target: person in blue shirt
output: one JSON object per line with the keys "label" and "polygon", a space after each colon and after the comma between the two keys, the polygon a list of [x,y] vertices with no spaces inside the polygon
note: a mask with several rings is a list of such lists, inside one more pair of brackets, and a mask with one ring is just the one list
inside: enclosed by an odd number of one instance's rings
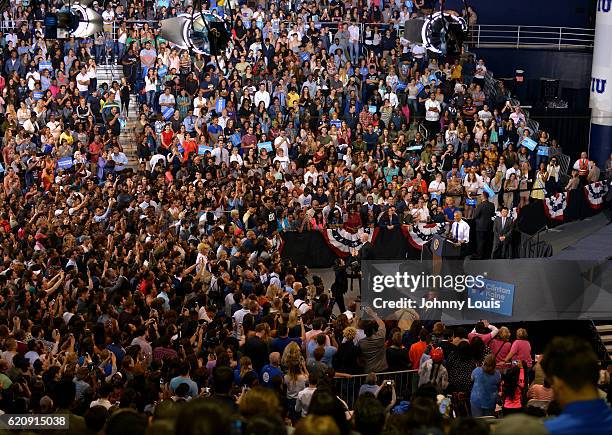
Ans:
{"label": "person in blue shirt", "polygon": [[260,376],[261,385],[272,388],[273,384],[272,380],[275,376],[279,376],[282,380],[283,376],[283,372],[280,368],[280,361],[281,357],[280,353],[276,352],[272,352],[269,356],[269,363],[262,368]]}
{"label": "person in blue shirt", "polygon": [[494,414],[501,376],[500,372],[496,368],[496,361],[494,355],[488,355],[485,359],[482,367],[478,367],[473,370],[471,376],[473,383],[470,399],[471,408],[473,417],[493,416]]}
{"label": "person in blue shirt", "polygon": [[549,343],[542,358],[541,365],[553,389],[555,399],[563,409],[562,413],[557,417],[545,421],[546,428],[551,435],[570,435],[579,434],[602,435],[612,435],[612,410],[600,396],[597,387],[599,376],[599,364],[597,356],[589,343],[576,337],[556,337]]}
{"label": "person in blue shirt", "polygon": [[280,324],[277,333],[277,337],[272,340],[271,347],[272,352],[278,352],[282,354],[287,346],[291,342],[296,342],[301,348],[302,342],[301,338],[296,337],[292,338],[288,337],[288,329],[286,324]]}
{"label": "person in blue shirt", "polygon": [[[322,333],[318,334],[315,340],[309,340],[307,347],[307,358],[313,358],[314,350],[318,347],[324,347],[324,354],[321,360],[322,363],[329,367],[333,366],[332,365],[332,360],[334,355],[337,351],[337,347],[328,345],[326,345],[326,334]],[[333,343],[335,343],[335,339],[333,334],[329,336]]]}
{"label": "person in blue shirt", "polygon": [[189,363],[184,362],[180,368],[179,375],[171,379],[169,386],[171,391],[174,393],[181,384],[187,384],[189,388],[189,396],[194,397],[198,397],[198,386],[195,381],[190,378],[190,368]]}

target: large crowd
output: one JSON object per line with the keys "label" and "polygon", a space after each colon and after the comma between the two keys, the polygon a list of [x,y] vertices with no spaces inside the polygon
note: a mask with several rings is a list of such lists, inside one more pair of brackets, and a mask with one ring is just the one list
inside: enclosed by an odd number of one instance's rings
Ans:
{"label": "large crowd", "polygon": [[[488,426],[472,417],[528,413],[551,416],[578,397],[589,400],[596,416],[579,422],[594,427],[609,415],[595,387],[609,383],[588,344],[560,338],[541,359],[533,357],[525,329],[512,332],[480,321],[472,331],[419,320],[385,322],[355,301],[336,301],[320,278],[303,266],[280,258],[281,233],[340,227],[354,234],[364,227],[452,221],[457,210],[470,220],[486,190],[497,208],[510,209],[601,177],[597,163],[582,160],[568,179],[559,166],[560,145],[547,132],[530,130],[525,115],[500,82],[489,86],[485,61],[467,52],[436,57],[402,36],[403,21],[427,13],[428,1],[244,2],[228,17],[232,43],[226,56],[194,56],[160,37],[157,21],[192,9],[179,1],[92,3],[104,18],[104,32],[85,39],[45,40],[42,18],[58,4],[24,0],[12,3],[2,14],[0,96],[2,177],[0,223],[0,409],[5,413],[57,413],[70,415],[70,433],[285,434],[405,433],[422,429],[461,433],[488,433]],[[98,64],[121,64],[124,77],[113,83],[98,83]],[[558,419],[515,421],[553,432],[565,424]],[[354,398],[340,397],[336,387],[345,379],[360,379]],[[376,373],[415,370],[402,388]],[[459,11],[474,25],[475,10]],[[137,158],[129,160],[125,147],[136,148]],[[520,146],[533,137],[536,147]]]}

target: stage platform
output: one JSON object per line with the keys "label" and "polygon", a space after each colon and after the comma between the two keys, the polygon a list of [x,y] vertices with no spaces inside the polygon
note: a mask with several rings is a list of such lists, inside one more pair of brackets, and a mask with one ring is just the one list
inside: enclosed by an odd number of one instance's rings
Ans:
{"label": "stage platform", "polygon": [[588,260],[600,262],[612,257],[612,225],[608,225],[608,219],[601,213],[585,220],[568,223],[547,231],[542,239],[547,241],[553,246],[553,255],[550,259],[561,260]]}

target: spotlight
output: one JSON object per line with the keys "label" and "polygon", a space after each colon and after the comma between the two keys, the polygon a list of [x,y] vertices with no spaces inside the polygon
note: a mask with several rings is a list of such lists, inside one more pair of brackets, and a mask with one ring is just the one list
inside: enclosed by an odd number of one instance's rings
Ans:
{"label": "spotlight", "polygon": [[421,30],[421,34],[424,46],[428,50],[437,54],[448,54],[452,55],[460,53],[464,38],[468,28],[465,20],[461,17],[451,14],[444,13],[437,11],[426,18]]}
{"label": "spotlight", "polygon": [[193,52],[208,55],[219,55],[227,46],[230,39],[230,35],[226,28],[225,23],[221,18],[208,12],[202,12],[192,16],[188,14],[182,14],[176,17],[163,20],[160,23],[160,35],[165,39],[177,45],[179,48],[192,50]]}
{"label": "spotlight", "polygon": [[62,9],[56,13],[50,13],[46,14],[44,19],[45,33],[45,38],[52,39],[65,38],[69,36],[80,38],[87,37],[102,31],[103,29],[103,21],[101,15],[93,9],[80,3],[73,3],[68,7]]}

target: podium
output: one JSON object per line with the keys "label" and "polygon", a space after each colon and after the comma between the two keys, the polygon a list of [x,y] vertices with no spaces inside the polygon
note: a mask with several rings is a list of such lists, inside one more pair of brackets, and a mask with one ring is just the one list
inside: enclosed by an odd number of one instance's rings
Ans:
{"label": "podium", "polygon": [[429,243],[429,247],[432,254],[432,269],[435,274],[440,274],[442,269],[442,259],[444,258],[457,259],[461,257],[461,246],[455,244],[449,239],[443,236],[436,234],[435,233]]}
{"label": "podium", "polygon": [[433,256],[441,258],[447,257],[452,258],[459,258],[461,255],[461,246],[454,243],[450,240],[443,236],[436,234],[434,234],[430,243],[430,248]]}

